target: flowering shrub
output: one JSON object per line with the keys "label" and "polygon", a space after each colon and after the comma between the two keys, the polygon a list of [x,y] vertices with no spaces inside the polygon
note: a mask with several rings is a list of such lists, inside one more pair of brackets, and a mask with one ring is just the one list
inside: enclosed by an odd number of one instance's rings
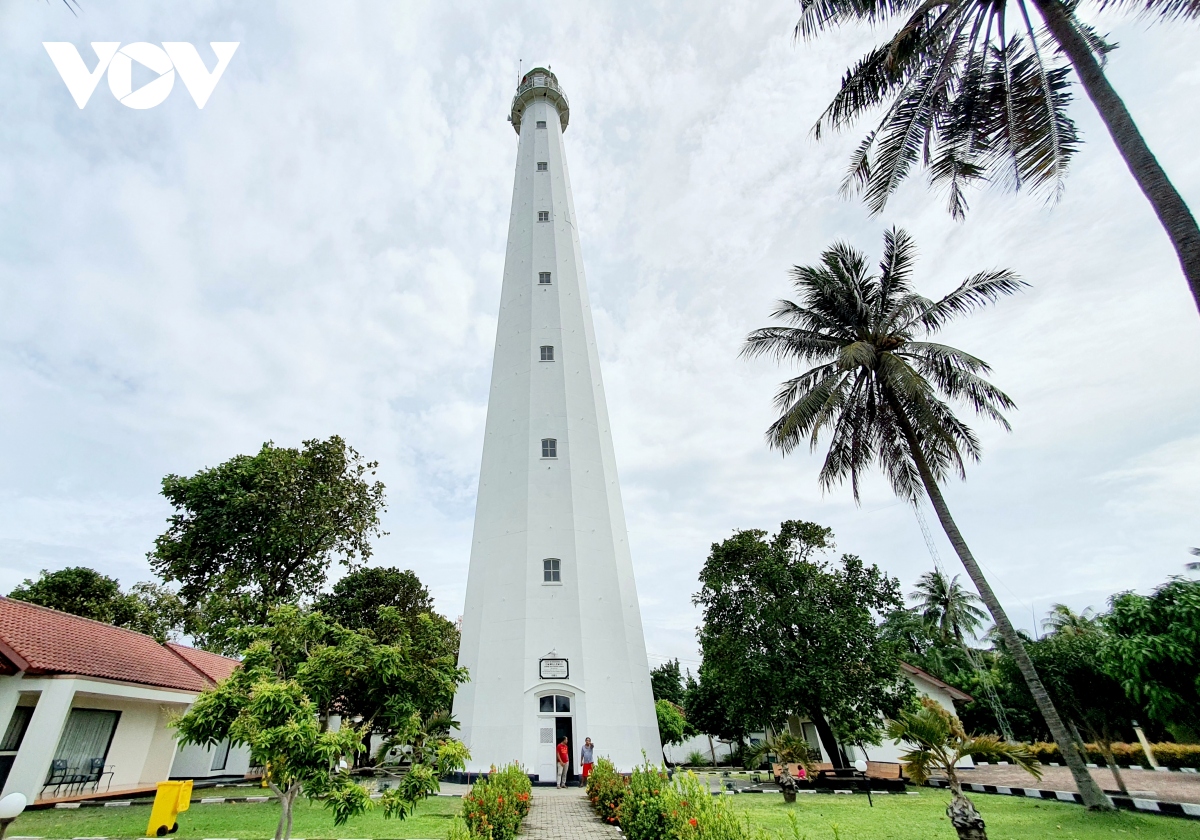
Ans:
{"label": "flowering shrub", "polygon": [[668,815],[663,795],[670,783],[665,772],[647,761],[644,765],[635,768],[630,778],[628,786],[618,810],[620,828],[629,840],[660,840],[667,837]]}
{"label": "flowering shrub", "polygon": [[514,763],[498,770],[493,766],[487,778],[478,780],[463,798],[462,815],[471,836],[491,840],[510,840],[518,833],[522,821],[529,811],[532,786],[527,776],[519,764]]}
{"label": "flowering shrub", "polygon": [[588,778],[586,785],[587,795],[600,818],[610,824],[617,824],[619,817],[619,809],[629,784],[626,778],[617,772],[612,762],[605,758],[600,758]]}
{"label": "flowering shrub", "polygon": [[673,781],[664,793],[663,799],[668,815],[668,828],[665,836],[677,840],[750,840],[751,835],[747,826],[740,823],[724,797],[711,795],[704,784],[691,772],[676,774]]}

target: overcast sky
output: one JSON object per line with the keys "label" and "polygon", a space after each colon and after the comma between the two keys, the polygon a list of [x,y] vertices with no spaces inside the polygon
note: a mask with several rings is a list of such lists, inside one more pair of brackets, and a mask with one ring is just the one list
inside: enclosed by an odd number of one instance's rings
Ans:
{"label": "overcast sky", "polygon": [[[651,663],[673,655],[695,664],[695,579],[712,543],[746,527],[774,530],[782,519],[804,518],[834,527],[839,548],[881,565],[908,586],[932,564],[912,510],[873,479],[856,507],[847,488],[822,495],[815,482],[820,453],[781,457],[763,444],[775,387],[794,370],[736,358],[747,331],[766,324],[773,300],[788,295],[787,270],[842,238],[878,259],[884,227],[905,226],[919,243],[918,287],[940,295],[977,270],[1011,267],[1033,288],[951,328],[944,339],[991,362],[996,383],[1018,402],[1011,435],[980,422],[984,460],[945,492],[962,529],[1016,622],[1031,629],[1052,602],[1099,607],[1114,590],[1149,588],[1182,570],[1200,536],[1200,326],[1169,244],[1085,99],[1072,107],[1085,140],[1060,203],[982,190],[965,223],[953,223],[919,177],[906,184],[881,217],[837,196],[848,155],[866,126],[817,144],[808,133],[846,66],[883,36],[862,29],[799,44],[790,37],[798,8],[790,0],[560,3],[208,2],[83,1],[76,17],[55,0],[0,0],[0,591],[44,569],[88,564],[129,584],[151,578],[145,556],[171,509],[157,493],[165,473],[189,474],[272,440],[281,446],[338,433],[379,465],[390,505],[374,562],[415,569],[451,618],[462,610],[516,149],[507,116],[520,62],[551,64],[572,101],[566,142]],[[1108,73],[1183,196],[1200,205],[1200,56],[1196,25],[1149,27],[1112,18],[1097,22],[1120,43]],[[165,103],[149,111],[121,106],[102,81],[84,111],[75,106],[40,42],[73,41],[92,67],[91,41],[193,41],[210,67],[209,40],[242,42],[205,109],[198,110],[179,82]],[[958,564],[939,530],[936,547],[951,570]]]}

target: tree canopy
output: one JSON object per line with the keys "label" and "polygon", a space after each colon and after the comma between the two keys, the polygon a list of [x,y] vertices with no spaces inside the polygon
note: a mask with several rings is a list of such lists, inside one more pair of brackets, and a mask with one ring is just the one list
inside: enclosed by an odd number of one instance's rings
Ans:
{"label": "tree canopy", "polygon": [[161,642],[177,637],[186,623],[187,611],[178,597],[166,587],[147,582],[135,584],[126,592],[122,592],[118,581],[87,567],[77,566],[51,572],[43,569],[37,580],[28,579],[9,593],[9,597],[144,633]]}
{"label": "tree canopy", "polygon": [[703,611],[700,640],[704,661],[701,678],[713,678],[731,715],[761,725],[777,723],[792,714],[810,717],[828,754],[840,765],[842,757],[836,741],[878,744],[883,715],[895,715],[912,696],[912,686],[901,678],[896,645],[884,636],[876,618],[903,606],[898,581],[850,554],[831,562],[821,555],[834,547],[831,530],[809,522],[787,521],[772,538],[760,530],[740,531],[713,547],[700,575],[701,589],[693,598]]}
{"label": "tree canopy", "polygon": [[1118,679],[1132,700],[1145,706],[1150,716],[1168,728],[1178,740],[1195,742],[1200,738],[1200,620],[1200,581],[1174,577],[1147,596],[1127,592],[1112,597],[1109,613],[1101,619],[1106,632],[1101,655],[1109,672]]}
{"label": "tree canopy", "polygon": [[153,569],[164,581],[179,583],[179,595],[194,612],[188,631],[202,646],[225,653],[236,651],[232,631],[243,624],[262,624],[272,607],[317,597],[334,559],[353,570],[372,555],[371,538],[381,534],[379,515],[384,508],[384,485],[369,478],[377,468],[336,435],[326,440],[305,440],[302,449],[278,447],[268,441],[255,456],[240,455],[189,477],[170,475],[163,479],[162,494],[176,509],[148,557]]}
{"label": "tree canopy", "polygon": [[[339,825],[372,805],[367,791],[351,779],[344,766],[366,750],[364,738],[374,731],[389,731],[389,746],[402,749],[412,765],[399,786],[385,792],[382,803],[388,816],[406,817],[418,800],[438,790],[437,777],[463,766],[467,754],[463,745],[440,733],[428,738],[425,724],[432,712],[449,708],[455,688],[466,676],[451,662],[427,659],[416,643],[378,644],[369,635],[339,627],[320,614],[286,606],[273,609],[264,625],[245,628],[238,635],[245,644],[241,667],[214,688],[203,692],[177,725],[182,742],[209,745],[225,740],[250,747],[252,762],[267,769],[266,781],[283,805],[276,839],[285,840],[290,832],[292,803],[301,793],[327,804]],[[321,724],[332,714],[342,714],[342,723],[335,733]]]}
{"label": "tree canopy", "polygon": [[684,684],[680,669],[680,664],[678,658],[666,662],[652,669],[650,673],[652,693],[655,701],[666,700],[681,707],[684,703]]}

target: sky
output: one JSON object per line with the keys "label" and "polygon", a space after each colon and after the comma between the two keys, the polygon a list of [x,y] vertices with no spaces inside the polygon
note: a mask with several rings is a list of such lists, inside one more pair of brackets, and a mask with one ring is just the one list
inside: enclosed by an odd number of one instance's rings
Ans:
{"label": "sky", "polygon": [[[1071,109],[1085,139],[1060,198],[977,190],[965,222],[954,222],[920,176],[909,179],[879,217],[838,194],[847,160],[868,124],[816,142],[809,131],[847,66],[885,35],[853,27],[808,43],[791,37],[798,6],[789,0],[583,3],[189,2],[81,0],[75,14],[56,0],[0,0],[0,591],[46,569],[90,565],[129,584],[152,577],[145,558],[172,509],[158,493],[163,475],[188,475],[244,452],[338,434],[379,465],[389,504],[372,563],[414,569],[452,619],[462,612],[517,140],[506,119],[521,65],[550,64],[572,101],[566,145],[651,665],[675,656],[694,669],[697,574],[713,544],[744,528],[775,530],[783,519],[808,519],[834,528],[838,549],[882,566],[908,589],[933,563],[912,509],[873,476],[856,505],[847,487],[822,492],[816,482],[822,451],[782,457],[764,444],[775,388],[797,369],[737,357],[742,341],[790,291],[787,272],[841,239],[878,260],[885,228],[903,226],[918,242],[917,287],[932,297],[981,269],[1012,268],[1031,288],[945,330],[943,339],[990,362],[994,381],[1016,401],[1011,434],[979,420],[983,460],[944,489],[952,512],[1014,621],[1031,632],[1052,603],[1099,607],[1117,590],[1147,591],[1183,569],[1200,532],[1200,324],[1169,243],[1080,90]],[[1106,70],[1183,197],[1200,204],[1200,63],[1196,25],[1089,18],[1120,43]],[[84,110],[76,107],[41,43],[70,40],[93,66],[89,41],[191,41],[211,68],[210,40],[241,43],[204,110],[197,108],[180,82],[158,108],[134,111],[118,102],[102,81]],[[952,572],[958,561],[937,529],[933,548]]]}

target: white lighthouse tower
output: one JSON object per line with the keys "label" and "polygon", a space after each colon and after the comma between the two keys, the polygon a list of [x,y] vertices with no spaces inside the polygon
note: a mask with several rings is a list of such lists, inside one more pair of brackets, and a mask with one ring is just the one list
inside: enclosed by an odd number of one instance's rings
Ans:
{"label": "white lighthouse tower", "polygon": [[460,651],[460,665],[470,670],[470,682],[459,689],[453,706],[476,772],[517,760],[544,782],[555,778],[555,743],[568,736],[575,774],[584,737],[593,738],[597,757],[606,756],[626,772],[646,756],[655,761],[661,754],[639,608],[563,143],[570,112],[567,100],[553,73],[538,67],[524,76],[513,100],[510,119],[519,137],[515,178]]}

